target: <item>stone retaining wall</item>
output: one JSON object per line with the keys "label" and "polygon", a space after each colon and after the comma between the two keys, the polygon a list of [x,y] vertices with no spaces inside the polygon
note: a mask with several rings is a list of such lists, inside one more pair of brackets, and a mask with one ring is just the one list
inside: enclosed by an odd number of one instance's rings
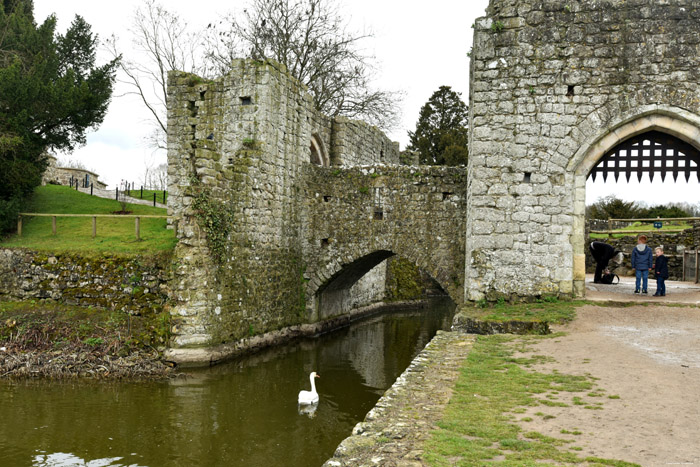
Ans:
{"label": "stone retaining wall", "polygon": [[162,311],[168,296],[168,283],[170,271],[170,258],[166,256],[145,260],[137,258],[128,258],[112,256],[85,256],[69,253],[49,254],[17,249],[0,249],[0,299],[19,300],[48,300],[71,305],[100,307],[115,310],[121,310],[135,315]]}
{"label": "stone retaining wall", "polygon": [[[683,232],[675,233],[663,233],[663,231],[647,234],[647,244],[653,249],[661,245],[664,249],[664,255],[669,259],[669,280],[682,280],[683,272],[683,252],[687,249],[693,249],[698,241],[695,230],[690,229]],[[631,267],[631,254],[637,243],[637,235],[633,235],[617,238],[587,238],[587,246],[593,241],[598,241],[606,243],[623,252],[625,257],[622,265],[615,270],[615,273],[619,275],[634,275],[634,271]],[[586,269],[587,273],[593,273],[595,270],[595,264],[589,252],[586,256]]]}
{"label": "stone retaining wall", "polygon": [[424,465],[422,444],[430,435],[431,428],[439,421],[452,393],[452,389],[459,375],[460,370],[474,343],[476,336],[457,332],[439,332],[380,399],[364,420],[355,426],[351,435],[340,443],[332,458],[324,463],[323,467],[351,467],[377,465],[392,466],[413,466]]}

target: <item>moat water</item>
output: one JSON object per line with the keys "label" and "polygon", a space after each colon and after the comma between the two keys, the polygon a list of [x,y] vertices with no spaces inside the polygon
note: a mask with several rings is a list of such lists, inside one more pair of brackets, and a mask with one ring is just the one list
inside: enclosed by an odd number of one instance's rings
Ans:
{"label": "moat water", "polygon": [[[162,383],[44,382],[0,383],[0,466],[135,466],[151,467],[164,466],[319,466],[332,455],[336,447],[352,430],[439,329],[449,329],[452,316],[451,301],[436,301],[425,309],[396,311],[355,323],[343,329],[312,339],[304,339],[208,369],[187,372],[185,377]],[[321,377],[316,380],[320,401],[314,414],[298,413],[297,392],[308,388],[310,371],[317,371]]]}

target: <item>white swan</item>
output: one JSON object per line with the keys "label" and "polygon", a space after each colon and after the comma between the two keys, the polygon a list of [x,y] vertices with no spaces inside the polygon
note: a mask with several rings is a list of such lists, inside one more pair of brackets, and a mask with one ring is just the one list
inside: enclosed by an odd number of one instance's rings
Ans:
{"label": "white swan", "polygon": [[316,404],[318,402],[319,398],[315,385],[315,378],[319,378],[321,377],[315,373],[317,372],[311,372],[309,377],[311,385],[311,391],[307,391],[303,390],[299,392],[298,399],[298,403],[304,405]]}

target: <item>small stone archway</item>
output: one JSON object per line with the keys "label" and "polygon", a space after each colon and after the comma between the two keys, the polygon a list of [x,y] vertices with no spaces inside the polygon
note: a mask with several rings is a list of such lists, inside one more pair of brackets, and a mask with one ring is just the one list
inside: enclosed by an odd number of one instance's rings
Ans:
{"label": "small stone archway", "polygon": [[574,213],[571,240],[573,252],[573,277],[575,294],[581,297],[585,292],[585,210],[586,182],[589,175],[598,163],[609,151],[630,138],[650,132],[656,132],[668,134],[700,151],[700,116],[676,107],[658,105],[654,105],[640,110],[637,114],[621,118],[609,127],[590,137],[582,144],[568,165],[568,171],[572,174]]}

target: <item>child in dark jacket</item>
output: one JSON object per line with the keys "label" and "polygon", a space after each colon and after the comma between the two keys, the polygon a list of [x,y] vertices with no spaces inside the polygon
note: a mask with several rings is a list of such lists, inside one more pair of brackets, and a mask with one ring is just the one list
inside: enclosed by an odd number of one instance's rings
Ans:
{"label": "child in dark jacket", "polygon": [[662,247],[657,247],[655,250],[657,256],[656,257],[654,266],[654,270],[657,283],[657,287],[656,292],[654,296],[666,296],[665,281],[669,276],[668,267],[668,259],[664,256]]}
{"label": "child in dark jacket", "polygon": [[631,265],[634,270],[635,268],[636,281],[635,294],[640,293],[640,282],[642,282],[642,286],[641,293],[646,294],[647,292],[648,278],[649,272],[652,268],[653,262],[653,254],[650,247],[646,246],[647,238],[645,235],[640,235],[638,239],[638,244],[633,250],[631,257]]}

